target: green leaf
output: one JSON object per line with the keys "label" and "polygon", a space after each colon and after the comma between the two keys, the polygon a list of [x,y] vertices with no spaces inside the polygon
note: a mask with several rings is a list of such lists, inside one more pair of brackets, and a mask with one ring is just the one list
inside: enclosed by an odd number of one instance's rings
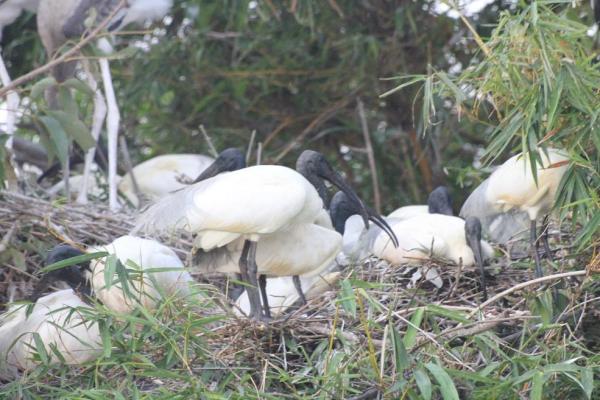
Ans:
{"label": "green leaf", "polygon": [[61,84],[61,86],[74,89],[86,95],[86,96],[93,97],[95,94],[91,87],[90,87],[84,82],[78,79],[74,78],[70,78],[65,81]]}
{"label": "green leaf", "polygon": [[419,368],[414,371],[414,374],[417,386],[424,400],[430,400],[432,395],[432,385],[428,375],[423,369]]}
{"label": "green leaf", "polygon": [[64,165],[68,159],[69,151],[69,142],[68,137],[62,126],[59,121],[54,118],[50,116],[41,116],[39,118],[44,125],[51,140],[52,145],[54,153],[58,158],[60,162]]}
{"label": "green leaf", "polygon": [[49,265],[39,270],[39,273],[45,273],[69,266],[74,265],[96,259],[104,257],[109,254],[106,252],[96,252],[90,253],[74,257],[69,258]]}
{"label": "green leaf", "polygon": [[410,360],[407,352],[399,333],[391,322],[388,323],[391,339],[393,344],[396,366],[397,374],[401,375],[404,370],[410,366]]}
{"label": "green leaf", "polygon": [[545,382],[545,378],[543,372],[537,371],[534,375],[532,381],[530,396],[530,400],[541,400],[543,393],[543,387]]}
{"label": "green leaf", "polygon": [[350,283],[346,280],[341,282],[341,293],[342,297],[340,299],[341,304],[345,311],[349,313],[355,318],[357,307],[353,289]]}
{"label": "green leaf", "polygon": [[48,365],[49,360],[49,356],[47,352],[44,344],[39,333],[37,332],[33,332],[32,334],[35,346],[36,351],[39,356],[43,365]]}
{"label": "green leaf", "polygon": [[100,334],[103,348],[103,357],[110,357],[112,350],[112,336],[110,331],[110,327],[108,321],[104,319],[102,319],[97,322],[99,327]]}
{"label": "green leaf", "polygon": [[584,389],[585,394],[587,399],[591,399],[592,393],[594,389],[594,374],[592,368],[588,367],[581,367],[581,383]]}
{"label": "green leaf", "polygon": [[58,89],[58,100],[61,109],[69,115],[78,116],[79,110],[78,105],[73,96],[70,89],[61,86]]}
{"label": "green leaf", "polygon": [[421,307],[416,310],[411,319],[411,324],[408,325],[405,335],[403,340],[405,348],[409,349],[413,347],[416,341],[417,329],[420,325],[423,319],[425,312],[425,308]]}
{"label": "green leaf", "polygon": [[444,400],[460,400],[458,394],[457,390],[452,380],[448,374],[443,368],[436,364],[431,362],[424,365],[428,369],[435,379],[440,387],[440,391],[442,396]]}
{"label": "green leaf", "polygon": [[50,87],[54,85],[57,83],[54,77],[47,77],[43,79],[42,79],[34,84],[31,90],[30,97],[33,101],[37,99]]}
{"label": "green leaf", "polygon": [[90,131],[82,121],[78,119],[76,115],[67,113],[63,111],[54,110],[47,113],[60,122],[64,130],[70,138],[75,140],[82,149],[86,151],[93,147],[96,144],[90,132]]}
{"label": "green leaf", "polygon": [[105,287],[108,291],[112,285],[114,276],[117,266],[117,256],[114,254],[110,254],[106,257],[104,271],[104,275]]}

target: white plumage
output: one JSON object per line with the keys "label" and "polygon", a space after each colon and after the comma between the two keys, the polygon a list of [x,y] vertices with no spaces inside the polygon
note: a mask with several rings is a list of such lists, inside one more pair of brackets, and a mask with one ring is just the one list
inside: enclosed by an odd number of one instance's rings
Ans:
{"label": "white plumage", "polygon": [[[167,154],[154,157],[135,166],[132,171],[141,194],[150,200],[155,201],[174,191],[187,187],[215,160],[205,155],[185,154]],[[140,204],[135,192],[132,179],[128,172],[120,181],[118,187],[123,195],[136,206]]]}
{"label": "white plumage", "polygon": [[250,167],[227,173],[223,173],[165,197],[147,210],[141,217],[137,227],[147,232],[161,232],[176,229],[183,229],[196,234],[196,245],[203,250],[209,250],[226,245],[240,238],[258,240],[261,235],[270,234],[295,225],[311,223],[316,219],[323,207],[323,203],[315,189],[307,179],[292,169],[283,166],[266,165]]}
{"label": "white plumage", "polygon": [[[100,176],[94,176],[90,183],[88,180],[88,194],[96,198],[101,196],[106,193],[107,182],[103,174]],[[69,190],[72,197],[79,194],[83,187],[83,175],[74,175],[69,177]],[[65,192],[65,184],[64,180],[62,180],[46,190],[46,191],[51,197],[56,196]],[[123,179],[119,176],[117,176],[117,181]]]}
{"label": "white plumage", "polygon": [[156,241],[132,236],[122,236],[110,244],[89,249],[87,252],[106,251],[110,254],[114,254],[126,268],[131,270],[129,277],[129,285],[130,297],[125,293],[121,283],[115,282],[108,288],[106,287],[105,274],[106,263],[105,258],[91,261],[90,267],[92,274],[91,285],[95,295],[108,308],[119,313],[130,313],[138,304],[147,309],[153,309],[162,295],[184,298],[190,294],[190,284],[196,282],[184,268],[183,264],[174,251]]}
{"label": "white plumage", "polygon": [[33,306],[31,313],[27,316],[27,304],[12,305],[7,312],[0,317],[0,376],[14,376],[15,370],[29,370],[40,363],[33,356],[38,352],[34,339],[34,333],[38,334],[49,357],[50,363],[57,363],[61,361],[52,348],[55,347],[62,356],[66,364],[78,364],[92,360],[100,356],[102,352],[101,340],[98,325],[89,319],[87,314],[90,310],[89,306],[80,299],[71,289],[56,292],[39,298]]}
{"label": "white plumage", "polygon": [[[373,254],[395,265],[406,264],[419,265],[429,259],[430,255],[450,260],[458,264],[461,259],[463,265],[470,266],[476,263],[473,251],[467,242],[465,231],[465,222],[462,218],[438,214],[421,214],[405,220],[387,220],[399,240],[399,246],[395,249],[385,235],[380,234],[375,241],[373,248]],[[493,249],[486,241],[480,240],[483,259],[490,258],[493,254]]]}
{"label": "white plumage", "polygon": [[[257,273],[269,276],[287,276],[300,275],[313,276],[319,274],[331,264],[341,249],[342,241],[341,235],[335,231],[315,224],[298,224],[284,230],[271,234],[262,235],[256,253]],[[244,240],[236,240],[223,248],[214,251],[214,253],[199,252],[194,259],[194,268],[204,272],[239,273],[239,261],[244,244]]]}
{"label": "white plumage", "polygon": [[[460,215],[464,217],[473,216],[480,218],[482,225],[494,240],[504,242],[517,230],[522,230],[525,225],[514,223],[524,218],[519,217],[519,213],[526,213],[530,220],[535,220],[541,215],[548,212],[553,205],[559,184],[567,168],[568,158],[564,152],[554,149],[547,149],[548,155],[540,151],[541,165],[537,165],[537,184],[532,173],[530,161],[527,155],[516,155],[512,157],[495,170],[468,198],[462,207]],[[504,217],[507,222],[501,224],[501,218],[508,213],[516,218]]]}
{"label": "white plumage", "polygon": [[404,220],[418,215],[425,214],[429,213],[427,205],[410,205],[408,206],[404,206],[397,209],[388,215],[388,219]]}
{"label": "white plumage", "polygon": [[[324,219],[323,201],[327,188],[322,180],[326,179],[346,192],[361,209],[365,221],[380,216],[370,216],[356,195],[332,168],[321,154],[311,151],[304,151],[296,163],[299,172],[283,166],[266,165],[244,168],[244,157],[238,149],[226,149],[198,179],[198,183],[164,198],[145,212],[140,218],[135,230],[141,229],[147,232],[171,231],[175,229],[183,229],[196,235],[195,246],[203,251],[196,254],[197,263],[204,269],[225,272],[240,271],[243,280],[249,283],[248,291],[252,305],[251,318],[262,318],[258,286],[257,274],[280,276],[316,274],[325,268],[338,252],[341,245],[341,237],[337,232],[315,225],[315,221]],[[238,266],[234,261],[240,254]]]}

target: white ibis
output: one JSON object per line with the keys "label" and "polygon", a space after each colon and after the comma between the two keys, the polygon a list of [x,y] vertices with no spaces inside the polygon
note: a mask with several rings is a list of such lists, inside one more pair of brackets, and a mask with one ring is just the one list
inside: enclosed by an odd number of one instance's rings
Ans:
{"label": "white ibis", "polygon": [[[296,171],[283,166],[263,165],[244,168],[245,164],[244,156],[238,149],[226,149],[198,178],[196,183],[185,189],[165,197],[146,211],[139,219],[135,230],[141,229],[147,232],[171,231],[175,229],[184,229],[196,235],[195,245],[206,253],[214,255],[220,253],[209,251],[239,241],[243,241],[239,262],[239,268],[242,278],[248,285],[247,289],[251,306],[250,318],[263,319],[257,274],[284,276],[305,274],[311,271],[290,270],[286,267],[266,270],[264,264],[257,266],[257,243],[269,235],[288,236],[306,229],[310,230],[319,229],[314,223],[322,212],[328,196],[325,179],[344,192],[359,206],[365,225],[370,219],[379,224],[381,218],[366,208],[356,194],[320,153],[308,150],[303,152],[297,162]],[[316,249],[303,250],[308,257]],[[293,241],[281,240],[287,244]],[[339,237],[336,232],[328,230]]]}
{"label": "white ibis", "polygon": [[387,261],[393,265],[407,264],[412,265],[420,265],[432,256],[448,259],[457,264],[461,263],[465,266],[478,265],[481,275],[481,282],[484,300],[487,296],[483,261],[493,255],[493,249],[488,243],[481,239],[481,223],[476,217],[469,217],[465,220],[457,217],[440,214],[421,214],[405,220],[396,221],[388,220],[399,242],[397,247],[392,246],[387,237],[383,235],[378,235],[373,245],[373,254]]}
{"label": "white ibis", "polygon": [[402,219],[406,219],[419,214],[432,213],[448,215],[453,215],[451,196],[446,186],[439,186],[430,193],[428,197],[427,205],[412,205],[400,207],[388,215],[388,218]]}
{"label": "white ibis", "polygon": [[120,192],[135,206],[139,206],[140,202],[136,194],[131,174],[135,179],[139,192],[150,200],[155,201],[168,194],[175,191],[186,187],[196,179],[208,166],[214,162],[213,158],[205,155],[187,154],[166,154],[151,158],[137,165],[132,169],[131,173],[127,173],[119,183],[118,187]]}
{"label": "white ibis", "polygon": [[[2,38],[2,32],[4,28],[14,22],[24,10],[35,12],[39,4],[39,0],[2,0],[0,3],[0,42]],[[20,100],[19,96],[16,91],[11,91],[6,96],[6,107],[5,132],[11,136],[6,144],[7,148],[12,148],[12,135],[15,133],[17,120],[17,111],[19,106]],[[11,83],[11,79],[2,57],[0,48],[0,82],[3,86],[7,86]]]}
{"label": "white ibis", "polygon": [[[96,198],[103,196],[106,192],[107,183],[104,175],[99,175],[92,178],[91,185],[88,185],[88,194]],[[69,182],[69,189],[71,196],[77,195],[82,191],[83,185],[83,175],[73,175],[68,178]],[[65,194],[65,184],[64,180],[61,180],[46,190],[46,191],[50,197],[54,197],[60,194]],[[117,182],[120,182],[121,177],[117,175]]]}
{"label": "white ibis", "polygon": [[[79,364],[93,360],[101,355],[102,347],[98,325],[90,316],[91,308],[76,290],[83,289],[84,293],[87,287],[82,270],[77,266],[72,266],[49,272],[40,280],[29,299],[34,303],[32,308],[28,309],[27,304],[15,304],[10,306],[7,312],[0,316],[0,376],[7,378],[16,376],[17,370],[30,370],[39,364],[40,358],[36,358],[35,354],[41,351],[47,355],[49,363],[58,363],[64,360],[65,364]],[[52,250],[47,259],[47,265],[66,258],[70,258],[78,254],[63,246]],[[42,294],[49,286],[59,282],[67,283],[71,288],[44,295]],[[39,341],[43,345],[43,349],[36,344],[35,335],[39,335]],[[56,351],[60,353],[61,357],[57,356]]]}
{"label": "white ibis", "polygon": [[[116,9],[121,2],[113,0],[41,0],[38,11],[38,30],[47,53],[51,56],[64,44],[69,40],[76,40],[85,34],[91,18],[95,16],[95,20],[90,22],[97,24],[114,14],[113,18],[108,25],[108,31],[113,32],[130,23],[136,23],[163,17],[169,10],[172,5],[172,0],[128,0],[124,8],[115,13]],[[108,162],[109,204],[112,210],[118,207],[116,174],[117,168],[117,142],[120,116],[113,87],[108,60],[106,57],[100,57],[99,61],[106,100],[106,105],[102,94],[97,89],[97,85],[93,77],[88,73],[88,79],[92,88],[96,93],[94,104],[94,114],[92,128],[92,136],[97,141],[105,116],[108,141]],[[62,82],[74,73],[75,65],[73,61],[56,66],[53,72],[57,81]],[[84,170],[84,188],[77,200],[83,203],[87,201],[86,193],[88,176],[94,156],[94,149],[90,149],[86,157],[86,164]],[[107,40],[101,39],[99,43],[104,52],[109,54],[113,48]],[[56,106],[56,102],[50,94],[51,106]]]}
{"label": "white ibis", "polygon": [[[88,249],[88,252],[106,251],[110,254],[114,254],[128,273],[127,291],[124,288],[125,284],[116,278],[109,286],[106,280],[106,259],[96,259],[85,265],[85,278],[90,280],[90,289],[96,297],[108,308],[118,313],[125,314],[130,312],[138,306],[148,309],[154,309],[157,302],[164,296],[185,298],[191,294],[190,284],[194,283],[193,279],[185,269],[182,262],[172,250],[156,241],[132,236],[122,236],[105,246],[100,246]],[[64,259],[84,254],[76,248],[61,244],[61,248],[70,249],[63,251]]]}
{"label": "white ibis", "polygon": [[[496,169],[469,197],[464,204],[460,212],[461,217],[476,217],[481,220],[484,228],[494,238],[511,236],[506,231],[513,231],[519,213],[526,213],[530,221],[530,246],[535,260],[537,277],[543,276],[538,249],[538,239],[536,231],[536,221],[539,216],[547,216],[553,205],[560,182],[567,169],[569,158],[563,151],[555,149],[540,149],[539,158],[532,167],[529,153],[513,156]],[[536,179],[531,169],[536,167]],[[549,256],[549,248],[545,240],[546,250]]]}

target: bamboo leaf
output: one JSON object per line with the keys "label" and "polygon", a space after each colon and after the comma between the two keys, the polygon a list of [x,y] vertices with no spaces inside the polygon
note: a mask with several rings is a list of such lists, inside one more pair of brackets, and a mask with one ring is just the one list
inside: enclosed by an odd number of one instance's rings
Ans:
{"label": "bamboo leaf", "polygon": [[460,400],[458,394],[457,390],[452,380],[448,374],[443,368],[436,364],[431,362],[424,365],[433,376],[437,382],[440,388],[441,395],[444,400]]}

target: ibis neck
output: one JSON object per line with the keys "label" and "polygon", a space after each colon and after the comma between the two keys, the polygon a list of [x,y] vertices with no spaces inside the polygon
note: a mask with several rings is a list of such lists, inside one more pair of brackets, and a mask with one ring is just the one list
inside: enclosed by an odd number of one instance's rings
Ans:
{"label": "ibis neck", "polygon": [[314,174],[303,174],[308,181],[314,186],[317,192],[323,203],[325,209],[329,209],[330,201],[327,188],[325,184],[323,179]]}

